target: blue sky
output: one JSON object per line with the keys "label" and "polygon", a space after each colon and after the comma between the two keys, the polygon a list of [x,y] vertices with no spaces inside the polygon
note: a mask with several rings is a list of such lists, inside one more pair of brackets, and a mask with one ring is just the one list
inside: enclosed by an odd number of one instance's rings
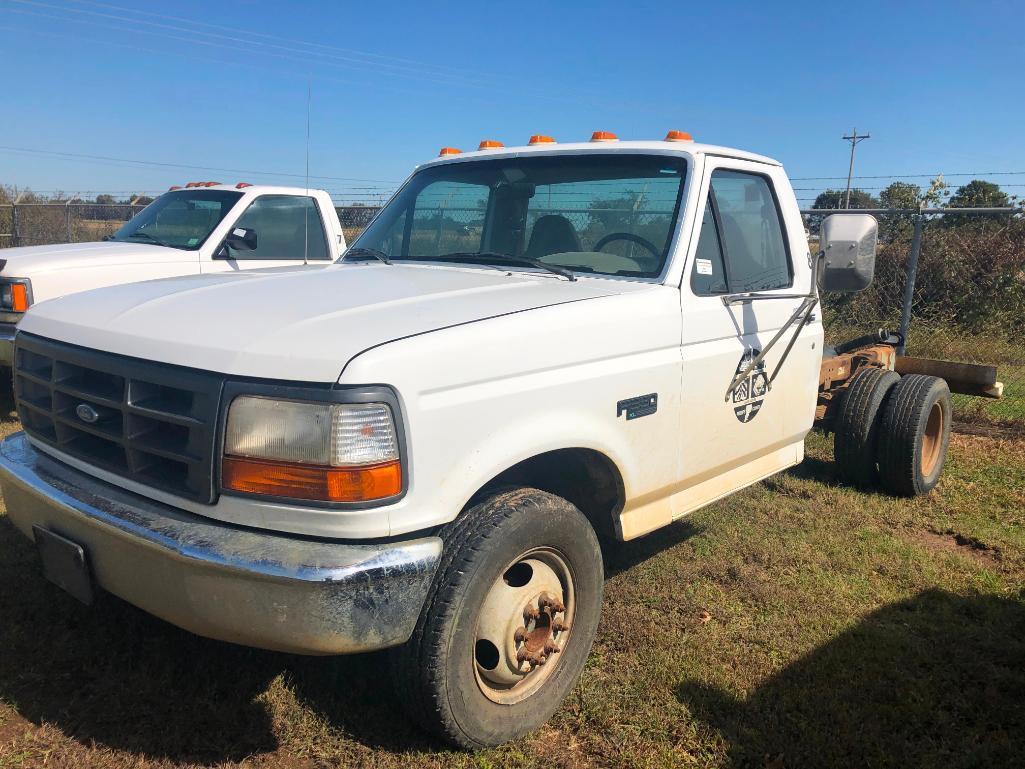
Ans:
{"label": "blue sky", "polygon": [[[6,66],[0,90],[0,182],[46,191],[155,191],[191,179],[294,183],[304,174],[307,84],[312,84],[311,171],[313,182],[348,200],[380,195],[444,145],[473,149],[482,137],[522,144],[531,133],[544,132],[566,141],[587,138],[594,129],[615,131],[621,138],[660,138],[669,127],[690,131],[699,139],[769,154],[783,161],[793,177],[841,177],[846,174],[848,145],[839,138],[855,126],[873,137],[858,146],[857,175],[947,174],[1025,170],[1025,2],[714,3],[698,10],[685,3],[489,3],[279,2],[240,0],[129,3],[125,0],[0,0],[0,46]],[[988,177],[1015,193],[1025,193],[1025,174]],[[44,154],[58,152],[170,164],[160,166]],[[175,164],[244,170],[248,173],[179,168]],[[816,188],[844,182],[806,181],[794,186]],[[863,180],[861,187],[882,187],[886,180]]]}

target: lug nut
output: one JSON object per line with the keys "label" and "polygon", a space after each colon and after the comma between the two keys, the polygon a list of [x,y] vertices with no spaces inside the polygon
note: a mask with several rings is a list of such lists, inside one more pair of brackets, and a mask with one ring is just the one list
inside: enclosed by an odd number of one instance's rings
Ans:
{"label": "lug nut", "polygon": [[515,630],[514,635],[514,641],[517,643],[521,643],[525,640],[527,633],[527,627],[520,627]]}
{"label": "lug nut", "polygon": [[540,613],[538,609],[533,606],[529,605],[524,609],[523,616],[527,621],[539,618]]}
{"label": "lug nut", "polygon": [[560,652],[560,648],[553,643],[550,642],[545,644],[544,650],[546,654],[556,654]]}
{"label": "lug nut", "polygon": [[555,632],[564,632],[570,629],[569,625],[559,621],[557,621],[552,624],[552,630]]}

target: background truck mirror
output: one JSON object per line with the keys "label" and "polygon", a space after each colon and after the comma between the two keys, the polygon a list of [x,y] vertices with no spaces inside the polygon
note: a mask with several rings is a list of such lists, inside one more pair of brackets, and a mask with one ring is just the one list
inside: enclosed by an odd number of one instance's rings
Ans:
{"label": "background truck mirror", "polygon": [[877,219],[867,214],[832,214],[824,220],[821,227],[821,243],[824,256],[821,279],[821,288],[825,291],[850,293],[865,290],[873,281],[878,229]]}
{"label": "background truck mirror", "polygon": [[251,251],[256,249],[258,243],[257,232],[253,229],[236,227],[231,230],[226,239],[225,243],[230,249],[238,251]]}

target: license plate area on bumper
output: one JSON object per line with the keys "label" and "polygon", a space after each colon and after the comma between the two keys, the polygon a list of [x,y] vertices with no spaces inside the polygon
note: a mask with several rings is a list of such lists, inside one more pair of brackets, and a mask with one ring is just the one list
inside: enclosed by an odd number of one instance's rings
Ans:
{"label": "license plate area on bumper", "polygon": [[80,545],[38,525],[33,525],[32,529],[35,542],[42,561],[44,577],[86,605],[92,605],[94,596],[93,582],[84,550]]}

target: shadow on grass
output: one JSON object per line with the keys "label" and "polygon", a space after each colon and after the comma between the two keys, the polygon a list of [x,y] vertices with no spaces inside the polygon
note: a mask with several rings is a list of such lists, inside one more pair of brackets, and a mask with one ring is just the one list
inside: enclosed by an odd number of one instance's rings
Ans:
{"label": "shadow on grass", "polygon": [[[152,617],[111,596],[100,594],[93,607],[82,606],[43,579],[34,548],[5,517],[0,520],[0,698],[36,724],[49,723],[86,747],[94,743],[153,759],[217,764],[275,751],[279,747],[268,699],[282,688],[271,684],[280,676],[301,702],[344,734],[368,746],[396,751],[438,748],[406,720],[389,684],[385,654],[329,658],[313,658],[265,652],[199,638]],[[294,713],[295,705],[289,700],[281,706]]]}
{"label": "shadow on grass", "polygon": [[737,766],[757,765],[782,753],[785,767],[893,766],[897,767],[1024,766],[1025,758],[1025,597],[962,596],[930,589],[907,601],[891,604],[867,616],[857,625],[784,669],[740,701],[729,692],[697,682],[684,682],[677,695],[700,718],[719,731],[730,745],[732,762]]}
{"label": "shadow on grass", "polygon": [[[0,700],[10,703],[22,716],[37,724],[50,723],[84,746],[96,744],[152,759],[217,765],[277,751],[282,732],[297,740],[317,740],[317,726],[306,734],[295,704],[287,697],[278,703],[291,723],[284,728],[273,721],[270,698],[280,697],[279,676],[301,705],[346,736],[372,748],[393,752],[442,750],[443,746],[414,727],[404,714],[390,684],[387,652],[325,659],[266,652],[200,638],[157,619],[109,595],[100,593],[94,606],[86,608],[43,579],[34,547],[4,517],[0,519]],[[629,543],[612,544],[606,560],[610,576],[628,569],[697,533],[693,525],[681,522]]]}
{"label": "shadow on grass", "polygon": [[637,565],[700,533],[701,529],[692,524],[689,520],[681,520],[634,540],[628,542],[614,541],[602,541],[602,551],[607,578],[612,577]]}

